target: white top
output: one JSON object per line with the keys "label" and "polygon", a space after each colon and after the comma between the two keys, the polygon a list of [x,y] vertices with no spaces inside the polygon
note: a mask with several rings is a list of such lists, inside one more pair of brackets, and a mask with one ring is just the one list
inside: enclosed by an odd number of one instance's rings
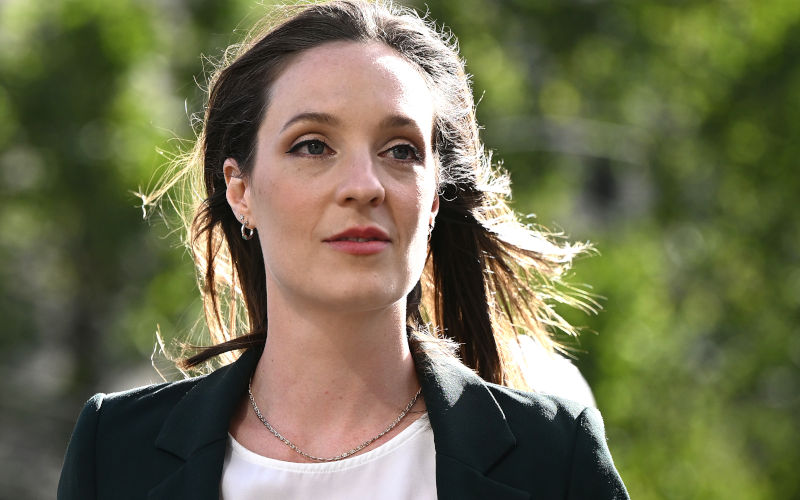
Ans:
{"label": "white top", "polygon": [[[409,426],[387,442],[365,453],[339,461],[322,463],[297,463],[278,460],[259,455],[245,448],[229,435],[228,444],[223,467],[220,498],[224,500],[278,499],[380,499],[385,500],[436,499],[435,460],[434,438],[428,417],[425,413]],[[265,429],[265,439],[273,437]]]}

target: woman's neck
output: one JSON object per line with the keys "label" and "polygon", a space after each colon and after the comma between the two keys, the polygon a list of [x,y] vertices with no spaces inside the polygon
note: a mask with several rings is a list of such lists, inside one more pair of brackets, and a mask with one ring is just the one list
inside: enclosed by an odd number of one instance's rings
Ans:
{"label": "woman's neck", "polygon": [[[269,311],[269,329],[264,350],[252,379],[252,392],[264,415],[272,425],[301,448],[310,447],[308,452],[335,455],[372,437],[385,428],[408,403],[419,387],[405,329],[405,309],[400,306],[376,311],[352,313],[306,308],[300,311],[280,306]],[[235,437],[246,440],[257,433],[271,438],[246,403],[232,428],[250,429]],[[250,439],[250,447],[267,446],[254,451],[276,458],[290,460],[298,458],[278,440],[255,443]],[[418,411],[423,405],[421,401],[413,408]]]}
{"label": "woman's neck", "polygon": [[254,377],[254,383],[270,393],[284,395],[284,405],[294,399],[304,399],[303,404],[313,402],[322,403],[326,394],[337,395],[335,400],[367,398],[390,398],[393,392],[405,394],[407,388],[416,385],[415,371],[405,331],[405,322],[399,317],[402,312],[386,311],[345,315],[340,313],[314,312],[307,311],[302,315],[289,318],[270,316],[266,345]]}

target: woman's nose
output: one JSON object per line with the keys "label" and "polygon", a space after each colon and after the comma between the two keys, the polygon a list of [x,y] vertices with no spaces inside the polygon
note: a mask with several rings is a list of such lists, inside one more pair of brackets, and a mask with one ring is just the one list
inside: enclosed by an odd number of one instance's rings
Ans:
{"label": "woman's nose", "polygon": [[339,167],[341,176],[337,192],[337,202],[341,204],[352,204],[378,206],[382,203],[385,197],[385,188],[379,176],[379,159],[367,153],[361,153],[346,160],[344,164]]}

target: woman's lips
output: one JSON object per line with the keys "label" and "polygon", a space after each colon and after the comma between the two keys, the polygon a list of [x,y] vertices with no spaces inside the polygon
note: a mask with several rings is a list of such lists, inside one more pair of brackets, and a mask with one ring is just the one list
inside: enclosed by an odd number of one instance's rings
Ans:
{"label": "woman's lips", "polygon": [[364,241],[342,240],[333,240],[324,242],[335,250],[355,255],[367,255],[379,253],[386,248],[390,244],[389,241],[381,240],[368,240]]}
{"label": "woman's lips", "polygon": [[324,240],[325,243],[335,250],[355,255],[367,255],[379,253],[389,246],[391,241],[386,232],[379,228],[372,226],[367,227],[353,227]]}

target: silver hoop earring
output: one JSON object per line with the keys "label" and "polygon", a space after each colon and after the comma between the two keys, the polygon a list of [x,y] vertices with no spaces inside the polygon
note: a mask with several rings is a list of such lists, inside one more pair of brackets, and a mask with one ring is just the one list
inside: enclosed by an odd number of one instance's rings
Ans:
{"label": "silver hoop earring", "polygon": [[243,240],[247,241],[253,238],[255,228],[247,228],[247,221],[244,215],[240,215],[239,218],[242,223],[241,230],[241,236]]}

